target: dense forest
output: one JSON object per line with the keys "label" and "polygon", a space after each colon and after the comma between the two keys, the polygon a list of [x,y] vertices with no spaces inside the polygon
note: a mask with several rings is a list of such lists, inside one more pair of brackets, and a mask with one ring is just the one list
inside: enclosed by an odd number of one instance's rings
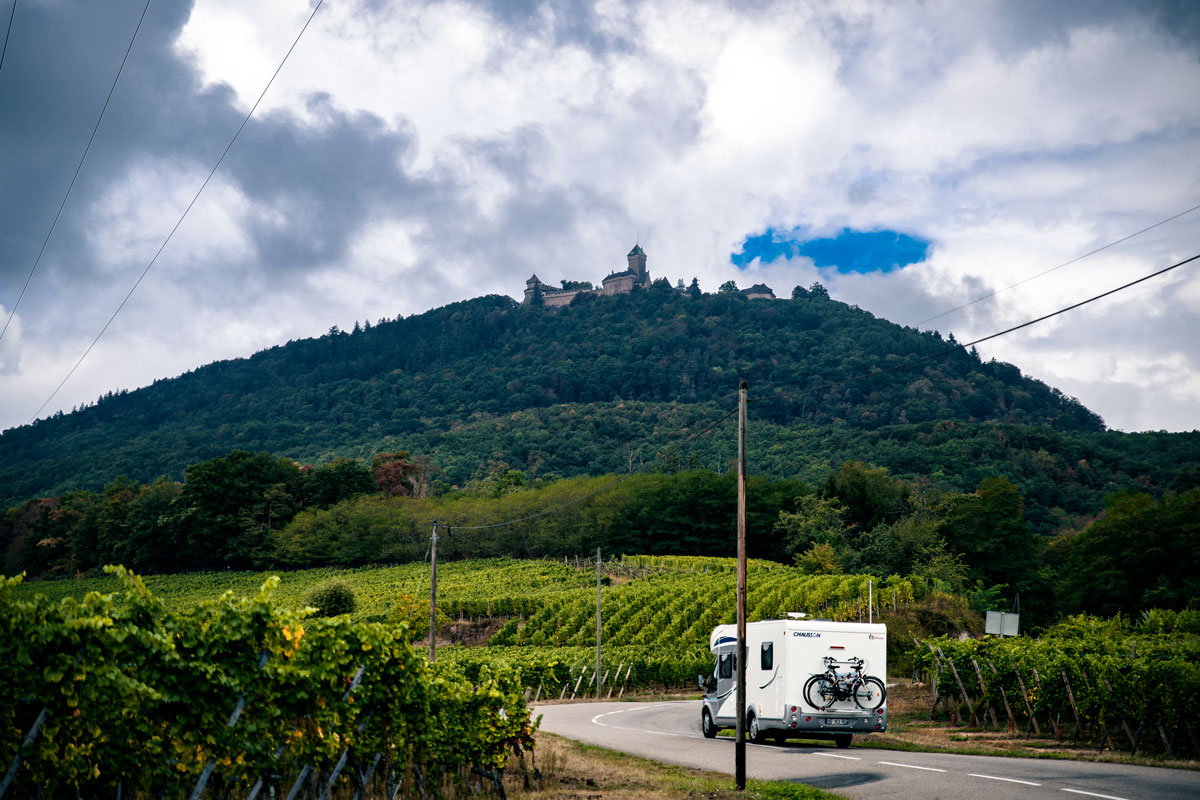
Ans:
{"label": "dense forest", "polygon": [[[160,476],[181,481],[186,466],[239,449],[269,452],[311,464],[399,448],[431,456],[452,486],[466,483],[482,461],[496,452],[527,473],[594,474],[627,469],[630,458],[655,458],[653,451],[681,439],[679,422],[699,424],[732,407],[740,378],[752,386],[755,422],[797,432],[791,439],[821,439],[832,431],[853,450],[889,438],[892,428],[943,422],[998,422],[1084,436],[1103,432],[1103,422],[1085,407],[1006,363],[988,361],[962,350],[903,369],[905,363],[944,352],[955,345],[954,338],[898,326],[830,298],[821,286],[797,290],[791,300],[748,300],[737,292],[682,294],[660,281],[646,290],[610,297],[582,295],[569,307],[551,312],[492,295],[409,317],[366,324],[262,351],[248,358],[218,362],[135,391],[107,394],[91,406],[0,433],[0,504],[82,489],[97,491],[120,475],[147,483]],[[1083,439],[1065,448],[1124,450],[1123,438]],[[703,442],[697,465],[715,467],[721,451]],[[762,467],[780,478],[795,473],[794,467],[776,462]],[[839,446],[831,441],[816,458],[828,462]],[[524,422],[529,421],[530,442],[515,441]]]}
{"label": "dense forest", "polygon": [[395,563],[423,559],[434,519],[445,525],[441,548],[446,558],[570,556],[600,547],[607,553],[730,556],[735,519],[733,408],[739,379],[750,382],[749,549],[754,557],[802,565],[807,571],[910,575],[993,606],[1018,601],[1030,619],[1047,623],[1073,611],[1132,613],[1149,605],[1182,609],[1200,602],[1200,585],[1185,569],[1200,556],[1200,434],[1111,432],[1081,404],[1004,363],[983,361],[938,334],[901,327],[831,299],[819,285],[794,290],[792,300],[748,300],[738,292],[680,293],[663,283],[615,298],[587,296],[556,312],[487,296],[404,319],[382,320],[223,362],[0,435],[0,553],[5,573],[54,578],[87,575],[112,562],[145,572]]}
{"label": "dense forest", "polygon": [[[313,469],[269,454],[238,451],[190,466],[183,484],[161,479],[148,485],[120,478],[98,493],[83,490],[22,503],[0,516],[0,541],[5,573],[49,577],[92,575],[113,562],[147,573],[227,569],[350,566],[418,561],[425,557],[435,519],[441,525],[441,558],[573,556],[600,548],[607,554],[731,556],[735,550],[736,483],[734,474],[660,467],[651,471],[591,477],[531,479],[524,473],[496,460],[465,488],[448,491],[434,484],[432,465],[405,452],[381,453],[369,464],[343,458]],[[1126,491],[1109,495],[1105,511],[1078,527],[1064,527],[1051,537],[1037,535],[1028,524],[1021,489],[1004,477],[986,477],[970,491],[956,492],[905,480],[880,467],[847,460],[817,483],[752,476],[748,488],[748,550],[750,557],[795,564],[808,574],[868,573],[878,577],[911,576],[941,591],[966,594],[978,608],[1008,608],[1019,602],[1028,624],[1048,624],[1073,611],[1134,614],[1147,607],[1179,609],[1200,606],[1200,581],[1191,569],[1200,553],[1200,488],[1152,494]]]}

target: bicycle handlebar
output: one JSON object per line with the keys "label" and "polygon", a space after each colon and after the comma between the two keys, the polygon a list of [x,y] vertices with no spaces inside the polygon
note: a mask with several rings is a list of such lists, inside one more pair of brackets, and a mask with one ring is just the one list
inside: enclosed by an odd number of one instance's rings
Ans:
{"label": "bicycle handlebar", "polygon": [[827,656],[823,658],[823,662],[828,666],[832,666],[836,664],[847,664],[852,665],[857,669],[861,669],[865,663],[864,659],[857,657],[852,657],[848,659],[839,660],[831,656]]}

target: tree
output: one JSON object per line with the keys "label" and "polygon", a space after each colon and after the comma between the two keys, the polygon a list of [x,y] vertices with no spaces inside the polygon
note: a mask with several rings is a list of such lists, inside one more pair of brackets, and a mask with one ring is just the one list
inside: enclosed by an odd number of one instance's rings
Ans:
{"label": "tree", "polygon": [[837,498],[822,498],[812,494],[796,497],[796,511],[780,511],[774,530],[775,535],[782,539],[787,551],[797,556],[810,549],[812,544],[827,544],[839,551],[845,547],[844,537],[846,532],[846,509]]}
{"label": "tree", "polygon": [[966,581],[966,568],[959,556],[948,551],[945,541],[938,532],[939,520],[927,513],[915,513],[888,524],[879,524],[858,539],[855,558],[847,560],[847,569],[883,576],[892,575],[919,575],[939,590],[957,592],[962,590]]}
{"label": "tree", "polygon": [[987,586],[1006,582],[1019,591],[1033,587],[1037,578],[1038,548],[1036,539],[1025,524],[1023,499],[1017,486],[1001,476],[983,479],[975,493],[952,496],[942,505],[943,517],[939,530],[950,551],[961,554],[966,565],[970,581],[982,580]]}
{"label": "tree", "polygon": [[908,512],[911,504],[912,489],[907,482],[889,475],[885,467],[870,467],[859,461],[852,460],[843,463],[836,472],[830,475],[821,487],[821,496],[837,498],[846,507],[848,525],[859,533],[869,531],[881,523],[894,520]]}
{"label": "tree", "polygon": [[833,545],[822,542],[816,542],[806,551],[795,556],[794,562],[797,567],[810,574],[837,574],[843,571],[842,564]]}
{"label": "tree", "polygon": [[1143,493],[1123,492],[1108,498],[1106,513],[1070,541],[1066,566],[1061,579],[1063,601],[1067,609],[1103,615],[1122,613],[1133,615],[1152,607],[1179,609],[1200,607],[1200,582],[1194,567],[1200,560],[1200,489],[1179,494],[1168,494],[1158,501]]}
{"label": "tree", "polygon": [[699,298],[703,295],[698,283],[698,279],[694,277],[687,291],[688,296],[694,299]]}
{"label": "tree", "polygon": [[381,490],[370,469],[359,461],[345,458],[336,458],[330,463],[307,471],[304,476],[303,501],[306,507],[313,506],[327,508],[341,501],[359,495]]}
{"label": "tree", "polygon": [[829,299],[829,294],[826,288],[820,282],[814,282],[810,287],[808,291],[810,296],[825,299]]}
{"label": "tree", "polygon": [[268,454],[234,450],[228,456],[216,458],[190,466],[185,475],[185,482],[174,504],[175,541],[180,564],[190,567],[225,567],[246,568],[254,565],[265,553],[269,532],[287,524],[298,509],[303,479],[299,468],[293,461]]}
{"label": "tree", "polygon": [[791,298],[794,300],[800,299],[809,296],[810,292],[806,289],[799,285],[797,285],[792,289]]}
{"label": "tree", "polygon": [[720,294],[738,294],[740,291],[735,281],[730,280],[725,282],[719,287],[718,292]]}
{"label": "tree", "polygon": [[426,496],[429,488],[429,479],[432,469],[427,459],[413,459],[410,452],[402,450],[389,453],[379,453],[372,459],[371,472],[376,483],[381,491],[390,496],[411,496],[419,498]]}

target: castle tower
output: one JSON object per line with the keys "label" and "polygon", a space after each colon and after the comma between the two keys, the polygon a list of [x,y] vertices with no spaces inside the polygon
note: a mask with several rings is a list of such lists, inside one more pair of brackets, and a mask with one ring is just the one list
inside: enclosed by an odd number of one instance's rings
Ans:
{"label": "castle tower", "polygon": [[645,252],[640,246],[640,244],[635,244],[635,247],[627,254],[628,267],[629,271],[634,274],[637,284],[644,286],[649,285],[649,278],[646,266],[647,257]]}
{"label": "castle tower", "polygon": [[536,274],[533,274],[526,282],[526,286],[524,294],[524,304],[531,304],[539,286],[544,286]]}

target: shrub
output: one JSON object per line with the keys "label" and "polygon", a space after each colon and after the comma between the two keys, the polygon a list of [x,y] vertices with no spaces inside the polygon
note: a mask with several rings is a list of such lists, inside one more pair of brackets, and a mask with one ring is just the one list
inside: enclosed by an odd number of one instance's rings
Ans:
{"label": "shrub", "polygon": [[322,617],[329,617],[352,613],[357,605],[354,591],[346,582],[339,580],[331,580],[313,589],[306,597],[305,603],[317,609],[315,616]]}

